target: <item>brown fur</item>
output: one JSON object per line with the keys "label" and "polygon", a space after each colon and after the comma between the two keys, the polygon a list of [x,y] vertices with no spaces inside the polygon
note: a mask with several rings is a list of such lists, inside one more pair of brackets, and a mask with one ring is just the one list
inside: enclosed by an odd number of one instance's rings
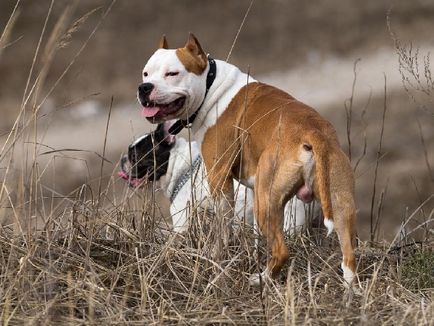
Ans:
{"label": "brown fur", "polygon": [[165,34],[163,34],[160,40],[159,44],[159,48],[162,49],[167,49],[169,48],[167,40]]}
{"label": "brown fur", "polygon": [[335,129],[313,109],[295,99],[286,93],[274,87],[260,83],[252,83],[243,87],[213,126],[206,131],[202,145],[202,154],[207,168],[209,184],[214,196],[219,197],[223,195],[229,198],[233,191],[232,178],[246,180],[250,177],[255,177],[255,216],[262,233],[271,245],[272,257],[267,266],[274,277],[288,258],[288,250],[285,244],[282,229],[284,204],[308,181],[305,158],[313,157],[315,165],[311,173],[313,180],[312,190],[315,197],[320,200],[325,217],[335,220],[335,229],[339,236],[345,265],[355,272],[354,246],[355,228],[354,181],[353,173],[349,160],[340,148]]}
{"label": "brown fur", "polygon": [[190,32],[188,40],[184,48],[180,48],[176,49],[176,54],[181,62],[185,67],[187,71],[195,74],[200,75],[203,73],[207,66],[207,61],[208,63],[207,57],[205,53],[202,49],[196,37]]}

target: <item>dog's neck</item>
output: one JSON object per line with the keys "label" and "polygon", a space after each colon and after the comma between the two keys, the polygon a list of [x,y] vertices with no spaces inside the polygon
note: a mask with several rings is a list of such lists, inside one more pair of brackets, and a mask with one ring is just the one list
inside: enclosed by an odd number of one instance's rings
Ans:
{"label": "dog's neck", "polygon": [[200,110],[192,127],[192,131],[195,139],[198,143],[200,147],[205,131],[215,123],[217,119],[224,111],[228,106],[232,99],[244,85],[257,81],[249,75],[241,71],[235,66],[224,61],[216,60],[216,77]]}
{"label": "dog's neck", "polygon": [[168,164],[167,173],[159,179],[159,183],[160,187],[164,190],[166,197],[170,199],[181,178],[190,171],[193,162],[199,157],[200,153],[198,146],[195,142],[191,142],[191,157],[190,154],[190,147],[189,142],[182,138],[177,138],[176,142],[172,150],[171,150]]}

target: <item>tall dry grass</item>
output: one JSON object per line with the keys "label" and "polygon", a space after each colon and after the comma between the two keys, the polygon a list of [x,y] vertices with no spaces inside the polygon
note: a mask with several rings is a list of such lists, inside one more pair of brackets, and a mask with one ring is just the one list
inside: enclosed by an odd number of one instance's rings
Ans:
{"label": "tall dry grass", "polygon": [[[249,275],[262,269],[268,253],[265,247],[259,247],[259,255],[254,255],[255,232],[247,226],[234,233],[226,251],[215,261],[210,253],[220,234],[212,231],[212,218],[193,206],[190,212],[190,229],[185,235],[171,234],[169,222],[158,217],[159,208],[154,197],[155,189],[140,191],[124,188],[120,194],[115,185],[120,182],[113,175],[107,185],[103,183],[104,150],[109,144],[102,144],[100,175],[96,176],[97,188],[85,184],[68,194],[60,194],[44,182],[42,176],[50,171],[51,165],[41,166],[38,161],[41,148],[40,138],[44,131],[38,128],[39,109],[58,84],[44,85],[51,63],[58,49],[67,44],[86,16],[73,23],[74,3],[67,7],[50,32],[43,26],[15,124],[2,144],[0,159],[2,177],[0,194],[1,212],[0,241],[0,320],[2,325],[31,324],[224,324],[250,325],[261,324],[352,324],[429,325],[434,323],[433,236],[429,228],[423,242],[414,242],[406,225],[433,197],[429,198],[403,222],[402,231],[391,244],[376,241],[374,219],[372,241],[359,243],[357,251],[358,291],[344,291],[339,266],[341,259],[336,237],[325,239],[322,230],[313,230],[287,239],[290,250],[290,261],[279,280],[262,284],[260,289],[249,286]],[[57,80],[61,80],[97,30],[98,25]],[[9,30],[5,29],[0,44],[7,44]],[[373,189],[373,201],[381,208],[381,200]],[[423,227],[428,227],[433,219],[432,210]],[[101,11],[101,22],[110,11],[110,7]],[[11,28],[18,11],[14,12],[7,28]],[[106,137],[110,127],[110,114],[107,118]],[[381,136],[377,148],[381,153]],[[351,109],[347,110],[351,124]],[[351,141],[351,127],[347,138]],[[380,153],[375,164],[379,165]],[[50,7],[46,19],[50,19]]]}

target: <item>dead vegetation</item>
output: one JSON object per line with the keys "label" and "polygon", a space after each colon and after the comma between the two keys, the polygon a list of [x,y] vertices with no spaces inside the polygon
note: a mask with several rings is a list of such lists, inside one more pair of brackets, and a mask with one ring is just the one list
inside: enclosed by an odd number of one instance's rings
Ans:
{"label": "dead vegetation", "polygon": [[[235,324],[239,325],[270,324],[391,324],[430,324],[434,320],[433,287],[434,252],[431,243],[405,243],[404,239],[395,245],[359,243],[357,254],[360,293],[345,292],[339,270],[340,254],[336,238],[325,239],[321,231],[315,230],[310,234],[288,238],[291,255],[289,264],[278,281],[266,284],[260,289],[248,285],[248,276],[264,266],[255,259],[252,230],[246,227],[237,235],[224,258],[219,264],[211,260],[207,248],[213,245],[212,232],[204,235],[193,231],[181,237],[166,231],[162,221],[156,221],[152,214],[152,198],[126,199],[117,204],[99,203],[82,195],[73,200],[63,212],[54,214],[46,220],[41,230],[24,233],[14,232],[11,226],[3,226],[0,232],[0,306],[2,324],[84,324],[94,322],[100,324]],[[203,217],[199,214],[193,218],[199,220]],[[260,256],[267,256],[262,248]]]}

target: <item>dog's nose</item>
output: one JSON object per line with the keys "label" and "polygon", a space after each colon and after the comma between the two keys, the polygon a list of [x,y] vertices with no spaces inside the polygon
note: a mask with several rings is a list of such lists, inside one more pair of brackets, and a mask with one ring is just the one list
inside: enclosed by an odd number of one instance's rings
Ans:
{"label": "dog's nose", "polygon": [[154,87],[155,86],[151,83],[143,83],[138,87],[138,91],[140,95],[148,96],[152,91]]}

